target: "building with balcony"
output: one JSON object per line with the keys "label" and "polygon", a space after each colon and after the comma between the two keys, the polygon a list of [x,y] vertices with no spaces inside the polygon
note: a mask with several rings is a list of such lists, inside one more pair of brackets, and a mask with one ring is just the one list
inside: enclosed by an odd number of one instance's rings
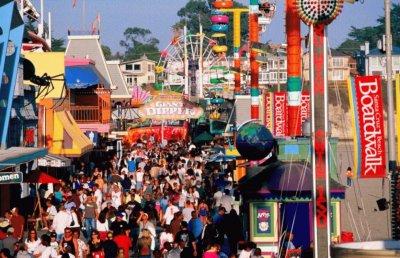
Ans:
{"label": "building with balcony", "polygon": [[148,59],[146,55],[143,55],[140,59],[122,62],[120,65],[120,67],[129,92],[134,86],[138,85],[139,86],[151,84],[155,84],[155,70],[156,62],[152,60]]}
{"label": "building with balcony", "polygon": [[[347,78],[351,75],[357,75],[356,60],[350,55],[333,49],[329,49],[328,56],[329,56],[328,65],[328,83],[333,86],[336,85],[343,87],[347,87]],[[306,84],[308,84],[310,80],[310,62],[309,51],[303,55],[303,77]]]}

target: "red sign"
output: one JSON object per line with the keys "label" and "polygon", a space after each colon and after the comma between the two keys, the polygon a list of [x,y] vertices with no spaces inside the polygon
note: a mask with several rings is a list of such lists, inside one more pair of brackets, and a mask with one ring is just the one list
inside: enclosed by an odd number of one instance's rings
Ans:
{"label": "red sign", "polygon": [[311,97],[310,96],[310,92],[302,92],[301,100],[300,115],[300,119],[301,123],[305,122],[311,115],[311,108],[310,101]]}
{"label": "red sign", "polygon": [[134,143],[139,139],[143,139],[144,136],[147,136],[144,138],[148,139],[152,136],[154,136],[155,140],[159,142],[161,142],[162,134],[164,134],[164,139],[169,140],[177,141],[184,140],[186,139],[188,130],[186,126],[180,127],[167,126],[161,127],[162,126],[158,127],[149,127],[135,128],[128,130],[128,134],[125,138],[125,140],[129,142],[130,144]]}
{"label": "red sign", "polygon": [[273,110],[271,101],[271,97],[273,93],[267,93],[266,92],[265,97],[264,106],[265,104],[264,113],[264,119],[265,127],[269,129],[272,133],[272,116]]}
{"label": "red sign", "polygon": [[287,100],[287,96],[286,92],[275,92],[274,95],[274,103],[273,110],[274,108],[273,127],[273,132],[274,136],[279,137],[288,135],[288,123]]}
{"label": "red sign", "polygon": [[384,121],[381,86],[381,76],[359,76],[355,78],[355,90],[358,115],[359,131],[357,134],[360,138],[360,153],[361,165],[359,178],[385,178],[385,148],[384,125]]}

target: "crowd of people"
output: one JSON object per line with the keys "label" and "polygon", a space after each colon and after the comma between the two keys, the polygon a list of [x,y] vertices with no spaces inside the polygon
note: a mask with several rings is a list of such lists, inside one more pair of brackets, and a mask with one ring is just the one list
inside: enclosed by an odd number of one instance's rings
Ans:
{"label": "crowd of people", "polygon": [[137,142],[119,158],[115,155],[110,159],[99,164],[95,162],[81,163],[77,173],[68,180],[62,180],[51,189],[45,185],[39,188],[39,194],[42,200],[40,215],[41,228],[30,227],[24,237],[24,218],[18,214],[18,207],[6,212],[0,224],[0,257],[93,257],[97,258],[108,257],[163,257],[167,258],[184,257],[241,257],[261,257],[258,249],[250,243],[239,253],[238,244],[244,237],[239,210],[241,199],[237,185],[232,176],[232,171],[229,167],[205,166],[205,153],[192,145],[187,145],[182,142],[170,143],[162,148],[153,142]]}

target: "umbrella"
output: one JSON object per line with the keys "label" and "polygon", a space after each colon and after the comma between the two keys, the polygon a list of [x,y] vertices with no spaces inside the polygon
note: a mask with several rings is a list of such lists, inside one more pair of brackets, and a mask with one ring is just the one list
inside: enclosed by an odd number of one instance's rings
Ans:
{"label": "umbrella", "polygon": [[29,183],[40,183],[44,184],[55,183],[60,183],[60,181],[44,172],[35,171],[35,172],[30,173],[28,177],[24,180],[24,182]]}
{"label": "umbrella", "polygon": [[193,143],[198,143],[203,142],[212,141],[214,137],[210,134],[208,132],[204,131],[204,132],[200,134],[194,138]]}

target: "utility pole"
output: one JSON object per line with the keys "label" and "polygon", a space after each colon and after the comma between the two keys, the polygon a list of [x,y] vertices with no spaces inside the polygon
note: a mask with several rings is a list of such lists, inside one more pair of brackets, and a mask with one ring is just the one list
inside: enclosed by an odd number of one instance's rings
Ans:
{"label": "utility pole", "polygon": [[[389,178],[393,179],[395,175],[396,161],[395,154],[395,140],[396,142],[395,133],[394,110],[393,91],[392,68],[392,40],[391,29],[390,10],[391,0],[385,0],[385,39],[386,61],[386,77],[387,87],[388,115],[387,119],[388,133],[388,155],[389,159],[388,163],[389,171]],[[392,235],[395,233],[394,227],[398,226],[393,224],[393,220],[392,223],[391,234],[393,239],[396,236]],[[396,111],[399,112],[399,110]]]}

